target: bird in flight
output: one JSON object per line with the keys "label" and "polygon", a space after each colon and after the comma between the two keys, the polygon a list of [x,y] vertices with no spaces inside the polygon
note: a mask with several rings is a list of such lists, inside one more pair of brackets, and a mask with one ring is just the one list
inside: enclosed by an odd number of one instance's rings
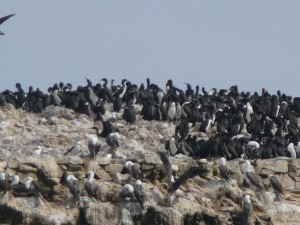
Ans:
{"label": "bird in flight", "polygon": [[[5,16],[1,18],[0,19],[0,25],[4,22],[11,17],[15,15],[16,14],[10,14],[12,15]],[[4,33],[0,31],[0,35],[4,35],[6,33]]]}

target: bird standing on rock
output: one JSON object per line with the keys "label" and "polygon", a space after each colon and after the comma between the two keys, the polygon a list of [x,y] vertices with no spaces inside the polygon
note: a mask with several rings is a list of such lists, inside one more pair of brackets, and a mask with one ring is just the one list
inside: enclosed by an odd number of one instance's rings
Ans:
{"label": "bird standing on rock", "polygon": [[275,193],[277,199],[280,200],[281,200],[282,196],[280,195],[284,195],[283,190],[283,188],[281,184],[276,176],[269,176],[269,180],[272,187]]}
{"label": "bird standing on rock", "polygon": [[252,203],[250,199],[250,195],[245,195],[244,199],[243,200],[243,212],[247,222],[247,224],[249,224],[251,216],[252,216],[253,211],[253,207]]}
{"label": "bird standing on rock", "polygon": [[260,190],[264,190],[265,189],[262,178],[258,175],[252,172],[250,172],[250,165],[251,165],[249,160],[246,160],[245,163],[244,177],[247,183],[256,187]]}
{"label": "bird standing on rock", "polygon": [[6,179],[5,178],[5,174],[4,172],[0,172],[0,191],[5,191],[5,192],[9,189],[9,185]]}
{"label": "bird standing on rock", "polygon": [[79,141],[77,142],[76,143],[76,144],[69,149],[68,150],[68,151],[63,154],[66,155],[70,153],[74,155],[80,152],[81,152],[81,142]]}
{"label": "bird standing on rock", "polygon": [[89,196],[90,196],[96,199],[100,199],[99,198],[97,191],[97,188],[95,184],[93,183],[94,177],[95,175],[93,171],[90,171],[87,173],[88,179],[85,183],[84,185],[85,189]]}
{"label": "bird standing on rock", "polygon": [[141,174],[137,167],[134,164],[134,163],[130,161],[126,161],[124,166],[129,173],[131,174],[131,178],[132,178],[136,180],[141,180]]}
{"label": "bird standing on rock", "polygon": [[225,164],[226,162],[225,158],[223,157],[221,157],[219,161],[219,170],[221,177],[225,179],[227,183],[228,182],[229,183],[230,182],[229,173],[228,169]]}
{"label": "bird standing on rock", "polygon": [[88,148],[90,151],[91,157],[94,159],[96,159],[97,154],[98,154],[101,149],[101,144],[99,144],[97,143],[98,139],[98,138],[94,136],[92,137],[88,140]]}
{"label": "bird standing on rock", "polygon": [[77,178],[73,175],[66,172],[64,172],[60,180],[61,183],[69,188],[70,193],[73,195],[74,204],[78,207],[79,205],[80,197],[81,187],[79,182]]}

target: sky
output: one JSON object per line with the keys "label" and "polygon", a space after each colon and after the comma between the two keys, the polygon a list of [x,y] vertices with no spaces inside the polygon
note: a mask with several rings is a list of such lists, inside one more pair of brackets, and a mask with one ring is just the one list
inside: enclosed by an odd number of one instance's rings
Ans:
{"label": "sky", "polygon": [[0,37],[0,92],[6,89],[15,90],[15,83],[20,82],[26,91],[30,85],[45,91],[56,82],[70,82],[75,87],[86,84],[85,77],[89,78],[96,85],[102,78],[115,79],[118,85],[124,77],[138,86],[148,78],[164,89],[167,80],[172,79],[176,87],[185,88],[185,82],[195,86],[205,87],[207,91],[213,88],[228,88],[233,85],[238,85],[240,91],[260,92],[264,87],[272,94],[278,90],[294,97],[299,96],[300,72],[300,0],[255,0],[251,1],[229,0],[202,1],[154,0],[149,1],[137,0],[105,1],[99,0],[81,1],[77,0],[25,1],[10,0],[0,2],[0,17],[13,13],[17,14],[0,26],[0,30],[6,34]]}

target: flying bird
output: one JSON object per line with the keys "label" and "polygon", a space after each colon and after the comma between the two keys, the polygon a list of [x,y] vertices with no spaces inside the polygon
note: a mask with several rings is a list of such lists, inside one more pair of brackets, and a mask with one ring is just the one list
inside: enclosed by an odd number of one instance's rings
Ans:
{"label": "flying bird", "polygon": [[[15,15],[16,14],[13,14],[0,18],[0,25],[4,22],[11,17]],[[0,35],[4,35],[6,33],[4,33],[0,31]]]}

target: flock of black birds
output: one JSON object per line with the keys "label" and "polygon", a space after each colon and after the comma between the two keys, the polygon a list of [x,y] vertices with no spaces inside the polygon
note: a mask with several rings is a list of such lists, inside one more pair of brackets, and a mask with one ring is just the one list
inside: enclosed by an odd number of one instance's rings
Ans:
{"label": "flock of black birds", "polygon": [[[15,107],[35,113],[41,113],[48,105],[61,106],[72,109],[76,112],[86,114],[94,118],[94,128],[99,138],[106,138],[107,143],[114,149],[119,147],[119,129],[113,123],[113,118],[104,121],[103,116],[106,112],[107,103],[111,104],[114,113],[123,113],[123,118],[127,123],[134,124],[139,118],[149,121],[167,121],[175,124],[174,136],[165,142],[166,152],[159,152],[168,176],[167,201],[172,204],[173,193],[189,178],[207,172],[206,168],[193,168],[179,177],[177,181],[173,181],[171,164],[168,160],[168,155],[184,154],[197,159],[216,159],[221,158],[220,168],[220,174],[227,182],[231,182],[224,161],[239,158],[246,159],[246,166],[250,160],[265,159],[283,156],[294,158],[299,158],[299,148],[300,128],[297,121],[300,114],[300,97],[293,98],[284,94],[279,91],[275,94],[271,94],[263,88],[261,93],[240,92],[237,85],[232,86],[228,89],[214,89],[207,91],[203,86],[202,90],[197,84],[194,90],[190,84],[186,84],[185,90],[176,87],[172,80],[168,80],[165,86],[165,91],[147,78],[146,84],[137,85],[123,78],[121,85],[115,85],[113,79],[108,84],[108,79],[103,78],[101,83],[94,84],[86,77],[86,85],[74,89],[70,83],[65,84],[61,82],[48,88],[48,93],[43,93],[39,88],[35,89],[30,86],[28,92],[24,91],[20,83],[16,83],[16,91],[5,90],[0,95],[0,106],[4,106],[9,103]],[[135,181],[134,185],[126,184],[120,193],[120,197],[133,197],[138,200],[143,208],[144,198],[140,186],[143,178],[132,162],[126,162],[125,167]],[[74,197],[74,202],[78,203],[80,195],[78,179],[71,174],[65,173],[60,181],[67,186]],[[246,186],[252,185],[263,188],[260,184],[259,176],[246,170],[244,174]],[[94,173],[90,170],[88,182],[84,184],[89,196],[97,198],[96,192],[93,183]],[[92,158],[96,160],[96,156],[102,146],[97,143],[97,138],[92,138],[88,143]],[[276,177],[270,177],[270,182],[278,193],[282,193],[282,187]],[[34,192],[36,186],[31,179],[26,179],[27,185],[23,186],[27,191]],[[0,189],[7,190],[4,173],[0,177]],[[78,142],[66,154],[79,152],[81,143]],[[102,128],[96,127],[99,120],[102,124]],[[250,201],[246,196],[245,201],[249,203]]]}
{"label": "flock of black birds", "polygon": [[[181,153],[196,158],[214,158],[223,157],[229,160],[238,158],[257,159],[265,159],[283,156],[294,158],[299,158],[299,144],[300,136],[298,122],[298,118],[300,114],[300,97],[293,98],[284,94],[279,91],[275,94],[271,94],[263,88],[261,95],[256,92],[252,95],[248,92],[239,92],[237,85],[224,89],[213,89],[210,93],[196,85],[195,91],[189,83],[185,91],[174,86],[172,80],[167,80],[165,92],[157,84],[151,83],[149,78],[146,83],[139,86],[124,79],[120,85],[114,85],[114,79],[108,85],[108,80],[105,78],[94,86],[88,78],[86,86],[78,86],[74,91],[70,83],[65,84],[61,82],[48,88],[48,93],[44,93],[38,89],[34,90],[30,85],[28,92],[24,91],[20,83],[15,84],[17,91],[6,90],[0,93],[0,106],[10,103],[16,107],[36,113],[41,113],[48,105],[63,106],[72,109],[76,112],[90,115],[95,121],[94,128],[97,132],[98,136],[106,138],[109,133],[118,132],[118,128],[112,125],[112,121],[102,119],[107,110],[104,103],[112,103],[114,112],[119,113],[123,108],[123,118],[128,123],[136,123],[138,112],[143,120],[172,121],[176,122],[175,135],[167,141],[165,146],[171,155]],[[102,131],[95,125],[98,121],[102,122],[103,127]],[[209,133],[209,139],[200,138],[202,133]],[[191,127],[197,127],[197,123],[199,127],[198,132],[190,132]],[[136,105],[142,106],[140,112],[136,109]]]}

